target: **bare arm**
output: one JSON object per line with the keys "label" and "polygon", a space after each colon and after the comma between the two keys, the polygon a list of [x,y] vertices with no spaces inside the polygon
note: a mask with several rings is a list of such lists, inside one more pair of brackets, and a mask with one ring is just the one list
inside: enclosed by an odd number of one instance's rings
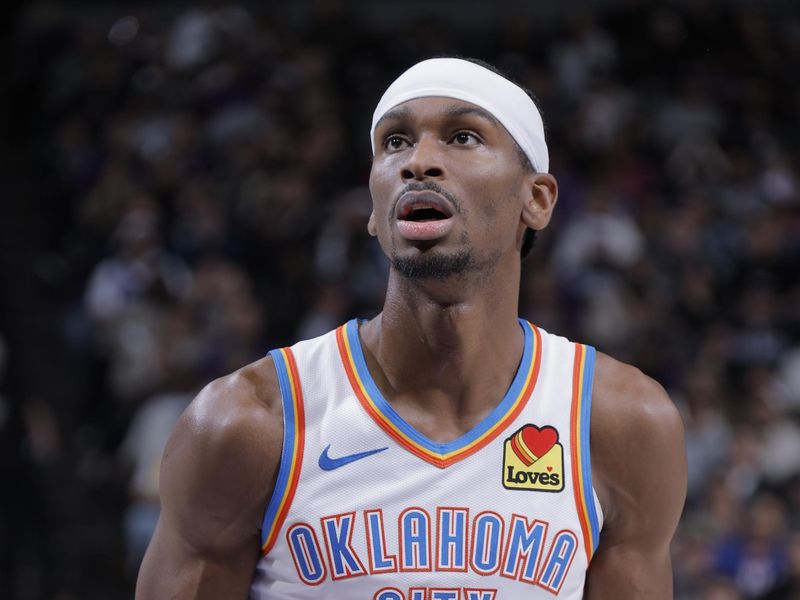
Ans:
{"label": "bare arm", "polygon": [[191,404],[180,420],[167,445],[162,463],[160,480],[161,516],[140,569],[136,592],[136,600],[177,599],[246,599],[260,552],[260,529],[280,459],[282,436],[282,418],[277,379],[271,359],[264,359],[208,385]]}
{"label": "bare arm", "polygon": [[670,543],[682,511],[686,493],[687,473],[683,426],[678,411],[660,386],[637,370],[603,355],[598,355],[591,430],[595,486],[604,509],[605,519],[598,550],[591,563],[587,577],[586,596],[589,600],[664,600],[673,598]]}

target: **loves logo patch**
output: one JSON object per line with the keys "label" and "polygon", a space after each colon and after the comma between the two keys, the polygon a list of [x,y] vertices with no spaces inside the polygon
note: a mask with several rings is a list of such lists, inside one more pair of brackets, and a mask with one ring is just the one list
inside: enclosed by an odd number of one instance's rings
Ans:
{"label": "loves logo patch", "polygon": [[525,425],[510,438],[513,451],[517,456],[528,467],[545,455],[558,441],[558,432],[552,426],[547,426],[540,428],[533,425]]}
{"label": "loves logo patch", "polygon": [[559,442],[559,432],[552,426],[539,427],[532,424],[526,424],[509,437],[504,443],[503,486],[508,489],[558,492],[564,490],[563,455],[563,447]]}

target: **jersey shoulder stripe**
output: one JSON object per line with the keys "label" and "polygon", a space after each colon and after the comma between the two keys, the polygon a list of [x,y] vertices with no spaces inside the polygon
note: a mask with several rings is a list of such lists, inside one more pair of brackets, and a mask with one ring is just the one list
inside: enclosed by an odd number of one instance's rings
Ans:
{"label": "jersey shoulder stripe", "polygon": [[262,552],[267,555],[273,546],[291,505],[298,483],[302,464],[305,432],[305,423],[303,395],[295,359],[290,347],[270,352],[278,375],[283,411],[283,446],[276,484],[264,517],[261,536]]}
{"label": "jersey shoulder stripe", "polygon": [[588,561],[590,562],[598,543],[600,527],[593,494],[591,469],[590,446],[591,403],[595,350],[590,346],[575,343],[575,357],[573,369],[573,388],[570,424],[572,470],[574,481],[573,489]]}

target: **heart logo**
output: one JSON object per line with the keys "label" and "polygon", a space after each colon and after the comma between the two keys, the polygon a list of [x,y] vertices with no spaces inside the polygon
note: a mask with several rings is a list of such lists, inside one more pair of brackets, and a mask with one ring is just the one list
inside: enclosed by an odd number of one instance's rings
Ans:
{"label": "heart logo", "polygon": [[558,433],[556,429],[551,426],[547,426],[540,428],[534,425],[528,424],[523,427],[512,437],[511,442],[512,447],[515,453],[522,462],[528,466],[540,458],[550,450],[558,441]]}

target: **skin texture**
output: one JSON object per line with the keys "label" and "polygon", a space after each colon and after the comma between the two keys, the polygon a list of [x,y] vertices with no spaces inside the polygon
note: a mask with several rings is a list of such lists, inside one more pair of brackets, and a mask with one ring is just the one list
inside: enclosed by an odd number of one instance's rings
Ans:
{"label": "skin texture", "polygon": [[[546,228],[557,200],[557,183],[551,175],[529,172],[520,163],[514,141],[496,120],[466,102],[443,98],[419,98],[390,111],[376,129],[376,154],[369,180],[374,209],[367,226],[391,260],[444,262],[468,252],[470,259],[460,272],[444,277],[409,278],[391,269],[383,313],[360,327],[367,364],[379,388],[402,418],[431,440],[447,443],[469,431],[495,407],[509,386],[521,358],[523,337],[517,321],[521,265],[520,252],[525,228]],[[209,385],[190,406],[172,436],[163,460],[161,481],[162,515],[140,572],[136,598],[246,598],[259,552],[259,531],[280,459],[282,433],[280,397],[273,365],[265,358]],[[591,446],[594,483],[605,517],[600,545],[587,575],[586,599],[671,599],[672,585],[669,545],[680,515],[686,491],[686,466],[681,419],[662,387],[634,368],[598,353],[593,391]],[[395,213],[397,201],[404,192],[434,184],[447,193],[454,210],[452,229],[443,237],[433,241],[411,241],[399,234]]]}

